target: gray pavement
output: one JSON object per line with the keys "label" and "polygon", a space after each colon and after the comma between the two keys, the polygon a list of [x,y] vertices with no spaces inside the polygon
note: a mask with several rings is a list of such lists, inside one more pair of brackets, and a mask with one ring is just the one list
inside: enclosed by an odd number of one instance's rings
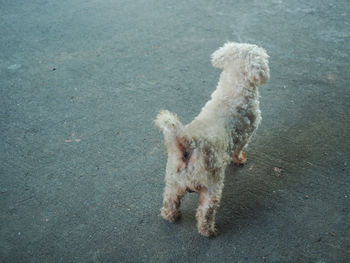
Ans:
{"label": "gray pavement", "polygon": [[[162,1],[73,0],[48,1],[0,0],[0,262],[319,262],[350,262],[350,71],[350,5],[348,1],[303,1],[299,0],[237,1]],[[183,218],[178,224],[171,224],[159,218],[166,160],[162,136],[151,122],[159,110],[165,108],[177,113],[185,124],[196,116],[215,88],[220,71],[211,67],[209,55],[227,40],[254,43],[264,47],[270,55],[271,80],[260,90],[263,121],[247,152],[248,164],[242,168],[228,166],[222,202],[216,218],[221,234],[215,239],[202,238],[196,231],[195,212],[198,197],[194,194],[187,195],[182,206]]]}

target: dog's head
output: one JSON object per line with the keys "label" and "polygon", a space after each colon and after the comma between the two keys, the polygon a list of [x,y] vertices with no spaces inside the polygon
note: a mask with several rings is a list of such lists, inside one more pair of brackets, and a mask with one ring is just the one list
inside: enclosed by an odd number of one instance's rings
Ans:
{"label": "dog's head", "polygon": [[240,67],[239,67],[242,72],[247,78],[247,80],[256,85],[261,85],[267,82],[269,78],[269,72],[268,59],[269,57],[264,49],[252,44],[237,43],[233,42],[228,42],[223,46],[213,53],[211,58],[213,66],[224,70],[228,70],[234,68],[232,67],[238,63],[241,63]]}

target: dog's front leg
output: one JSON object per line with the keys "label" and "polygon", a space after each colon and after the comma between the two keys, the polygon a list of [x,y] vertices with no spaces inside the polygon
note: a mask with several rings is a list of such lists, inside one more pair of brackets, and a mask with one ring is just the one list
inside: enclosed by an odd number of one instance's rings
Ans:
{"label": "dog's front leg", "polygon": [[198,208],[197,209],[196,218],[197,216],[197,225],[199,233],[207,237],[214,237],[217,235],[217,231],[215,223],[215,218],[216,210],[219,206],[221,195],[210,194],[207,189],[204,187],[199,190],[199,197],[200,203]]}
{"label": "dog's front leg", "polygon": [[179,208],[180,208],[181,200],[184,196],[186,192],[186,189],[181,187],[177,184],[169,184],[167,181],[163,196],[163,206],[161,210],[161,216],[165,219],[173,223],[178,219],[181,217],[181,212]]}

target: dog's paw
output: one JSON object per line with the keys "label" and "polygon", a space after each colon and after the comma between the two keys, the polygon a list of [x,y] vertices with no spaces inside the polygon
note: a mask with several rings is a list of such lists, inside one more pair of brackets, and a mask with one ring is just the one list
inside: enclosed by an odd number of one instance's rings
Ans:
{"label": "dog's paw", "polygon": [[215,226],[210,228],[202,227],[198,229],[198,230],[200,234],[204,236],[209,238],[213,238],[217,236],[219,232],[218,231],[217,227]]}
{"label": "dog's paw", "polygon": [[182,214],[180,210],[172,211],[169,210],[163,207],[161,210],[161,215],[163,219],[167,220],[172,223],[174,223],[180,219]]}
{"label": "dog's paw", "polygon": [[242,166],[246,163],[247,159],[247,156],[245,152],[235,152],[233,156],[233,160],[234,164],[238,166]]}

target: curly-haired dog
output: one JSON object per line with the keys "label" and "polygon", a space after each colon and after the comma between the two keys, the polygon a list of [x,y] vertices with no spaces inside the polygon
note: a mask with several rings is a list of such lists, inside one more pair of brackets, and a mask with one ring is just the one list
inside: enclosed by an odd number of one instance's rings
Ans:
{"label": "curly-haired dog", "polygon": [[259,107],[259,100],[258,86],[267,82],[269,78],[268,56],[265,50],[255,45],[236,43],[226,43],[226,44],[212,54],[212,65],[223,70],[216,90],[212,93],[211,98],[202,109],[199,115],[188,125],[183,125],[175,114],[165,110],[161,111],[155,120],[155,125],[163,131],[168,158],[166,169],[164,197],[161,213],[163,218],[173,222],[181,216],[180,207],[181,200],[187,191],[199,193],[199,206],[196,214],[198,231],[205,236],[214,236],[218,233],[215,226],[215,214],[220,202],[223,186],[225,168],[232,160],[237,164],[244,164],[246,160],[246,155],[243,151],[260,122],[261,118]]}

